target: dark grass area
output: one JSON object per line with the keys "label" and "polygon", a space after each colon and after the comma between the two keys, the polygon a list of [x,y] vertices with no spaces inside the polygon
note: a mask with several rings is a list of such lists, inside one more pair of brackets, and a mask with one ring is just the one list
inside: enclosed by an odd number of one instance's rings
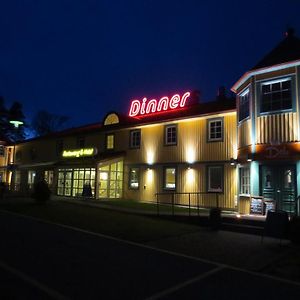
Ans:
{"label": "dark grass area", "polygon": [[198,231],[199,227],[193,225],[175,222],[130,214],[76,204],[77,205],[64,202],[52,201],[45,203],[24,202],[20,201],[0,204],[0,210],[6,210],[43,219],[49,221],[76,227],[83,229],[116,237],[128,240],[140,242],[146,242],[180,235]]}

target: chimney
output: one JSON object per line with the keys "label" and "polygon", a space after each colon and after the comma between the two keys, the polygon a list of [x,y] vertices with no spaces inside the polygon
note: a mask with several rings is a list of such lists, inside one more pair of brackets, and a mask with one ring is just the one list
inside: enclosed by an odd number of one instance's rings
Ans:
{"label": "chimney", "polygon": [[190,105],[197,104],[200,102],[200,98],[201,92],[198,90],[193,90],[191,93],[190,97],[189,102]]}

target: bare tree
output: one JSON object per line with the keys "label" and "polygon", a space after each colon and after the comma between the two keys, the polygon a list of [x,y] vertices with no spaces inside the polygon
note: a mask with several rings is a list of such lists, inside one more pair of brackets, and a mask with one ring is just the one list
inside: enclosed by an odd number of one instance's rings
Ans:
{"label": "bare tree", "polygon": [[44,110],[39,110],[35,115],[32,120],[31,124],[31,128],[35,131],[36,136],[42,136],[62,129],[65,122],[69,120],[69,117],[66,116],[53,114],[48,112]]}

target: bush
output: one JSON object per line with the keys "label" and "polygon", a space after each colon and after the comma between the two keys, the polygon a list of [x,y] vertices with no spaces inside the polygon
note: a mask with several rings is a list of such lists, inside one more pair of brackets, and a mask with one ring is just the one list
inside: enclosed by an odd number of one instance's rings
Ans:
{"label": "bush", "polygon": [[34,184],[34,191],[32,195],[32,198],[39,202],[45,202],[49,200],[50,198],[51,192],[48,186],[48,185],[45,180],[41,180],[43,181],[38,181],[38,182]]}

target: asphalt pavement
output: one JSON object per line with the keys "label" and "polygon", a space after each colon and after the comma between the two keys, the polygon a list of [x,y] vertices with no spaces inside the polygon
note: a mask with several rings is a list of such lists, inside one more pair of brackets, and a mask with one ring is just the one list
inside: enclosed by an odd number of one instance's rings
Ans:
{"label": "asphalt pavement", "polygon": [[78,229],[42,221],[5,212],[0,212],[1,243],[0,248],[0,299],[7,299],[216,299],[266,299],[266,297],[274,299],[296,299],[300,297],[300,284],[237,268],[175,253],[165,250],[154,249],[150,246],[142,245]]}

